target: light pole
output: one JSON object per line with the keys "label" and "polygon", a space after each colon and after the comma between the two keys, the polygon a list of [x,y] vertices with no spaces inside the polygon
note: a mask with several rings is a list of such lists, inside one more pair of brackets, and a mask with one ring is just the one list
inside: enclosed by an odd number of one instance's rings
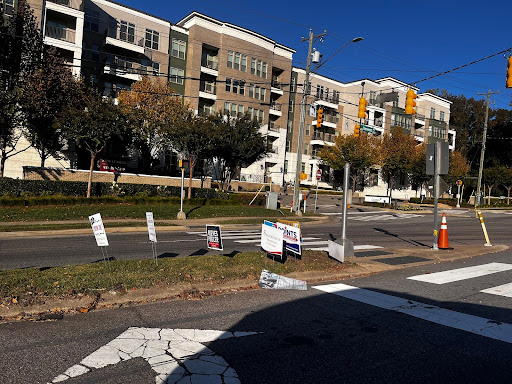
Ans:
{"label": "light pole", "polygon": [[[305,78],[300,113],[300,120],[297,151],[296,168],[294,187],[293,202],[292,210],[298,215],[301,215],[299,199],[300,182],[300,178],[302,158],[302,151],[304,136],[304,129],[307,99],[309,90],[309,79],[311,62],[312,48],[314,40],[322,37],[326,35],[325,32],[321,34],[314,36],[312,31],[310,28],[309,38],[304,38],[300,41],[309,41]],[[356,37],[342,46],[342,47],[322,63],[316,66],[315,70],[317,70],[324,64],[348,45],[363,40],[363,37]]]}

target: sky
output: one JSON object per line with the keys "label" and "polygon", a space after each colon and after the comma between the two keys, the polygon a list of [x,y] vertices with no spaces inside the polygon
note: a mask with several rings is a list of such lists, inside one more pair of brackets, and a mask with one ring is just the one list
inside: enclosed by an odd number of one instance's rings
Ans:
{"label": "sky", "polygon": [[251,2],[231,0],[154,0],[150,1],[130,0],[115,0],[120,3],[168,20],[174,24],[194,10],[220,20],[252,30],[296,50],[293,59],[293,66],[305,68],[308,44],[300,39],[308,36],[310,27],[315,35],[327,32],[322,42],[318,40],[313,46],[327,59],[354,37],[364,37],[362,41],[349,44],[319,69],[318,74],[343,82],[391,77],[420,87],[420,93],[432,89],[445,89],[451,94],[483,99],[489,90],[500,93],[491,96],[491,108],[512,109],[512,89],[505,89],[507,61],[503,53],[453,72],[423,81],[432,76],[496,54],[511,48],[506,57],[512,53],[512,34],[510,30],[510,17],[512,6],[511,0],[489,0],[485,2],[470,0],[397,1],[393,0],[341,1],[326,0],[319,2],[298,0],[293,2],[260,0]]}

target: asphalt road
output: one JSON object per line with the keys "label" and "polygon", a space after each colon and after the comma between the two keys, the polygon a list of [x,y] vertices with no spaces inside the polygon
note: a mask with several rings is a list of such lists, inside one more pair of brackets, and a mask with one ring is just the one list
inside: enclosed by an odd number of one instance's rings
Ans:
{"label": "asphalt road", "polygon": [[[396,211],[389,212],[365,208],[352,208],[348,214],[347,236],[357,247],[374,246],[388,248],[431,247],[433,243],[433,215],[428,212],[403,213]],[[0,270],[33,267],[43,268],[64,265],[89,263],[102,260],[103,256],[95,241],[91,230],[90,234],[64,236],[55,231],[55,235],[42,237],[35,233],[29,238],[0,238]],[[204,233],[206,228],[202,224],[183,231],[158,232],[157,254],[159,258],[172,257],[182,257],[208,254]],[[328,239],[341,237],[340,209],[338,205],[325,203],[319,206],[319,212],[328,216],[329,220],[322,224],[311,225],[303,224],[302,233],[304,240],[304,248],[320,249],[326,247]],[[146,232],[108,234],[108,226],[106,229],[110,245],[107,249],[107,256],[116,259],[129,259],[152,258],[151,247]],[[475,217],[473,212],[451,211],[447,220],[450,246],[476,244],[481,245],[486,242],[480,223]],[[223,231],[224,245],[223,254],[231,254],[239,252],[259,250],[259,240],[260,225],[247,226]],[[511,244],[511,231],[512,215],[507,212],[484,212],[485,223],[492,244]]]}
{"label": "asphalt road", "polygon": [[[135,339],[115,339],[131,327],[156,328],[163,339],[164,330],[189,329],[259,332],[255,335],[222,339],[203,343],[210,349],[196,352],[179,358],[181,365],[174,372],[186,367],[189,371],[201,367],[197,382],[216,383],[214,375],[207,376],[208,371],[218,368],[215,364],[189,365],[190,360],[200,356],[203,361],[229,364],[243,384],[258,383],[506,383],[512,382],[510,359],[512,352],[512,337],[501,329],[510,330],[512,302],[510,297],[482,293],[481,289],[512,282],[512,270],[504,271],[439,285],[408,279],[413,276],[430,276],[437,272],[494,263],[511,266],[511,251],[469,259],[391,271],[369,277],[326,283],[324,289],[335,283],[350,285],[355,292],[363,288],[371,299],[368,303],[322,291],[310,286],[307,291],[289,290],[256,290],[216,296],[200,301],[171,301],[63,317],[61,321],[0,324],[0,383],[47,383],[78,363],[83,368],[90,364],[104,365],[110,356],[108,351],[124,348],[125,352],[119,353],[118,362],[69,379],[65,383],[155,383],[156,371],[166,368],[160,360],[140,357],[132,358]],[[178,354],[182,341],[172,339],[164,356],[170,359]],[[465,315],[475,316],[468,323],[481,319],[482,325],[463,330],[459,327],[467,325]],[[436,323],[439,313],[444,320],[455,314],[459,317],[450,324]],[[387,302],[404,299],[406,304],[386,309]],[[191,341],[200,334],[190,333],[186,345],[191,349]],[[96,351],[105,359],[85,359]],[[485,335],[479,334],[479,327],[491,330]],[[136,328],[141,332],[151,333],[149,329]],[[501,341],[495,338],[504,334],[506,339]],[[102,347],[115,340],[109,347]],[[425,304],[415,312],[419,304]]]}

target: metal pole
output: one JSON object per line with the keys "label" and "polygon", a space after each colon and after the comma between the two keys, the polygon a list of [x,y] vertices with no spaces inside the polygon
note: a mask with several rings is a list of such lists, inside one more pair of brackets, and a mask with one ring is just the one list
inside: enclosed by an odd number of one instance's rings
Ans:
{"label": "metal pole", "polygon": [[347,162],[344,167],[344,179],[343,196],[342,219],[342,241],[345,242],[346,238],[347,215],[348,195],[349,182],[350,174],[350,164]]}
{"label": "metal pole", "polygon": [[460,202],[461,198],[460,191],[461,189],[459,184],[458,186],[457,201],[456,207],[459,208],[460,208]]}
{"label": "metal pole", "polygon": [[304,131],[305,113],[305,109],[307,100],[307,96],[309,88],[309,75],[311,63],[311,59],[313,40],[313,32],[310,28],[308,42],[309,40],[308,50],[307,61],[304,85],[302,101],[301,102],[300,117],[300,121],[297,152],[296,167],[293,201],[293,211],[300,215],[299,189],[300,191],[300,177],[302,157],[302,151]]}
{"label": "metal pole", "polygon": [[[490,95],[500,93],[498,92],[492,92],[489,90],[486,95],[487,95],[486,106],[484,126],[483,132],[482,145],[480,160],[478,177],[477,188],[477,192],[475,198],[475,207],[481,204],[480,203],[481,184],[483,171],[484,161],[484,157],[486,145],[486,140],[488,120],[488,114],[490,98]],[[485,94],[478,93],[478,95],[483,95]]]}
{"label": "metal pole", "polygon": [[315,206],[314,211],[316,214],[317,207],[317,203],[318,189],[318,185],[319,181],[317,177],[316,189],[315,200]]}
{"label": "metal pole", "polygon": [[439,178],[441,150],[440,142],[435,142],[434,159],[434,214],[433,212],[434,218],[433,243],[432,249],[436,251],[438,250],[438,206],[439,184]]}
{"label": "metal pole", "polygon": [[180,211],[183,212],[183,206],[184,188],[184,168],[182,168],[181,183],[181,204]]}

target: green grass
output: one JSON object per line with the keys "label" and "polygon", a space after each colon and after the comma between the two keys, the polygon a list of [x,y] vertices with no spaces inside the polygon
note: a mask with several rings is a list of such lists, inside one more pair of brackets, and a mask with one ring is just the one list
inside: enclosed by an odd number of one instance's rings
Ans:
{"label": "green grass", "polygon": [[[160,204],[137,205],[124,203],[122,204],[105,204],[94,206],[46,206],[24,207],[0,207],[0,222],[24,222],[70,220],[87,220],[90,215],[100,212],[103,219],[138,219],[145,218],[145,213],[149,211],[153,212],[155,220],[175,219],[180,207],[176,205]],[[184,211],[189,219],[219,217],[266,217],[270,215],[275,216],[280,215],[280,213],[268,210],[263,207],[258,207],[235,205],[236,206],[194,205],[185,205]],[[284,216],[295,216],[291,213],[283,210]]]}
{"label": "green grass", "polygon": [[302,260],[290,258],[283,264],[269,259],[261,252],[252,252],[229,255],[212,254],[179,258],[160,258],[157,266],[152,259],[138,260],[118,260],[81,265],[44,269],[34,268],[0,271],[0,304],[8,306],[14,302],[23,305],[38,304],[50,298],[69,298],[96,294],[100,291],[114,290],[121,293],[134,289],[171,286],[186,282],[211,282],[220,284],[231,280],[252,279],[256,285],[263,268],[282,275],[297,271],[337,271],[346,268],[346,264],[341,264],[328,258],[326,252],[312,251],[305,251]]}

